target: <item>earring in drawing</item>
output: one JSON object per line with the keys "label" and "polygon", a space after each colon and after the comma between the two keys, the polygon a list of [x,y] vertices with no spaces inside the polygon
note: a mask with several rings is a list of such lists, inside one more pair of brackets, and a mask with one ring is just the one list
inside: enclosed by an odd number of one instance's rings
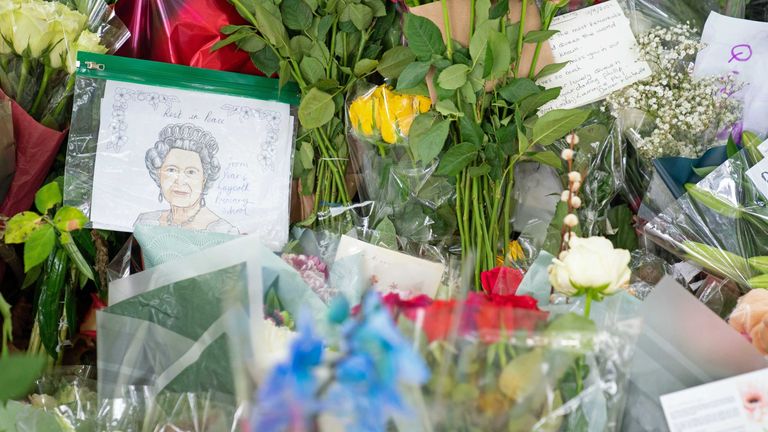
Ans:
{"label": "earring in drawing", "polygon": [[205,198],[204,194],[201,198],[201,199],[200,203],[201,207],[205,207],[206,205]]}
{"label": "earring in drawing", "polygon": [[162,203],[163,201],[163,196],[161,191],[158,196],[158,202]]}

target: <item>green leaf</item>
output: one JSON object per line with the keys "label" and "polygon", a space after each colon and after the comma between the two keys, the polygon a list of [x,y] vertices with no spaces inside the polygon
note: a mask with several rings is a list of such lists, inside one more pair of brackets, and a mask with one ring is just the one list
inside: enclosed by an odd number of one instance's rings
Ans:
{"label": "green leaf", "polygon": [[444,89],[449,90],[454,90],[459,88],[467,82],[467,76],[470,71],[468,66],[461,64],[456,64],[447,68],[441,72],[438,78],[438,85]]}
{"label": "green leaf", "polygon": [[39,229],[33,232],[24,244],[24,264],[25,272],[27,272],[44,261],[50,255],[54,248],[56,236],[53,228],[50,224],[45,224]]}
{"label": "green leaf", "polygon": [[33,285],[39,278],[42,272],[42,264],[34,267],[27,272],[26,272],[24,280],[21,289],[25,289]]}
{"label": "green leaf", "polygon": [[2,384],[0,387],[0,404],[4,404],[9,401],[25,398],[33,388],[37,379],[41,376],[47,365],[47,361],[46,356],[21,354],[13,354],[5,357],[0,357],[0,381]]}
{"label": "green leaf", "polygon": [[292,30],[302,31],[307,29],[311,26],[313,18],[313,13],[311,8],[302,0],[283,0],[281,6],[282,19],[285,26]]}
{"label": "green leaf", "polygon": [[754,257],[748,259],[749,264],[757,271],[764,274],[768,274],[768,256],[760,256]]}
{"label": "green leaf", "polygon": [[529,96],[522,100],[519,105],[519,110],[522,117],[526,118],[531,114],[535,113],[536,110],[547,103],[559,97],[561,90],[560,86],[555,88],[547,89],[539,93]]}
{"label": "green leaf", "polygon": [[529,159],[538,162],[542,164],[547,165],[559,170],[562,169],[562,161],[559,155],[551,151],[546,151],[544,152],[540,152],[534,153],[528,156]]}
{"label": "green leaf", "polygon": [[563,62],[561,63],[552,63],[545,66],[536,74],[535,79],[538,80],[550,75],[554,74],[558,72],[568,65],[568,62]]}
{"label": "green leaf", "polygon": [[55,252],[48,257],[43,273],[43,277],[40,286],[40,292],[38,300],[37,317],[41,340],[49,355],[55,359],[59,357],[57,352],[59,323],[61,318],[61,309],[62,293],[69,268],[67,254],[62,248],[58,248]]}
{"label": "green leaf", "polygon": [[499,0],[489,9],[489,19],[495,19],[499,18],[504,17],[509,13],[509,0]]}
{"label": "green leaf", "polygon": [[727,153],[727,157],[730,158],[739,152],[739,148],[738,147],[734,141],[732,135],[729,135],[726,148]]}
{"label": "green leaf", "polygon": [[301,124],[306,129],[313,129],[324,125],[329,122],[333,118],[335,111],[335,106],[331,95],[313,87],[302,100],[299,107],[298,113]]}
{"label": "green leaf", "polygon": [[87,217],[79,209],[68,206],[64,206],[56,212],[53,222],[57,229],[64,232],[68,232],[78,230],[84,227],[89,221]]}
{"label": "green leaf", "polygon": [[267,76],[271,76],[279,70],[280,66],[280,60],[271,49],[265,49],[258,52],[250,54],[251,59],[256,67]]}
{"label": "green leaf", "polygon": [[250,35],[237,41],[237,46],[244,51],[249,52],[254,52],[254,53],[266,48],[266,43],[259,37],[255,35]]}
{"label": "green leaf", "polygon": [[307,83],[312,83],[316,82],[325,77],[325,70],[322,63],[318,59],[309,56],[305,56],[300,62],[299,67],[303,77]]}
{"label": "green leaf", "polygon": [[440,29],[431,20],[409,13],[405,15],[404,32],[410,48],[417,58],[422,61],[430,61],[433,55],[443,55],[446,49]]}
{"label": "green leaf", "polygon": [[387,15],[386,7],[384,3],[380,0],[364,0],[364,4],[371,8],[375,17],[383,17]]}
{"label": "green leaf", "polygon": [[35,206],[41,214],[45,214],[49,210],[54,207],[61,204],[62,200],[62,194],[58,182],[52,182],[39,189],[35,195]]}
{"label": "green leaf", "polygon": [[299,152],[299,158],[303,168],[307,169],[311,169],[314,164],[314,148],[312,144],[307,141],[303,141],[301,145]]}
{"label": "green leaf", "polygon": [[375,228],[378,234],[378,240],[376,245],[387,248],[393,250],[398,250],[397,235],[395,226],[389,218],[385,217]]}
{"label": "green leaf", "polygon": [[518,146],[518,151],[522,153],[526,152],[530,146],[530,143],[525,133],[524,134],[521,130],[517,130]]}
{"label": "green leaf", "polygon": [[4,237],[5,242],[9,244],[20,243],[24,243],[30,236],[34,232],[44,225],[45,223],[40,215],[30,211],[17,214],[8,221]]}
{"label": "green leaf", "polygon": [[[252,15],[255,20],[254,25],[277,50],[282,56],[287,56],[290,51],[288,34],[282,22],[279,11],[270,3],[257,1],[250,3],[252,6]],[[311,24],[311,15],[305,25]],[[268,5],[274,7],[269,9]],[[283,6],[286,6],[284,1]]]}
{"label": "green leaf", "polygon": [[450,120],[440,120],[432,125],[425,133],[416,135],[412,134],[409,139],[413,141],[411,144],[416,160],[427,162],[431,161],[439,155],[444,146],[450,130]]}
{"label": "green leaf", "polygon": [[409,48],[401,46],[397,46],[390,49],[384,53],[377,67],[379,73],[386,78],[392,79],[397,78],[408,65],[412,63],[415,59],[414,55]]}
{"label": "green leaf", "polygon": [[247,37],[253,33],[247,30],[241,30],[215,43],[211,48],[211,52],[215,52],[223,47],[239,41]]}
{"label": "green leaf", "polygon": [[505,36],[498,32],[494,32],[489,35],[488,43],[489,51],[492,55],[492,63],[490,78],[501,78],[506,77],[509,73],[510,66],[512,59],[511,48]]}
{"label": "green leaf", "polygon": [[278,87],[281,89],[287,84],[292,76],[292,72],[290,63],[286,60],[282,60],[279,62],[278,83]]}
{"label": "green leaf", "polygon": [[363,31],[367,29],[371,25],[373,18],[373,10],[364,4],[354,4],[354,3],[347,6],[342,14],[343,18],[346,14],[358,30]]}
{"label": "green leaf", "polygon": [[70,259],[75,265],[79,272],[87,279],[94,280],[94,275],[91,267],[85,259],[69,233],[65,232],[61,233],[60,241]]}
{"label": "green leaf", "polygon": [[742,134],[742,143],[744,147],[758,147],[762,142],[759,136],[752,132],[748,131],[744,131]]}
{"label": "green leaf", "polygon": [[590,110],[552,110],[540,117],[533,126],[533,133],[531,145],[539,145],[546,146],[561,138],[581,125],[590,115]]}
{"label": "green leaf", "polygon": [[686,184],[685,188],[690,197],[698,203],[708,208],[717,213],[728,217],[737,219],[741,218],[745,210],[743,207],[731,203],[694,184]]}
{"label": "green leaf", "polygon": [[473,119],[474,116],[464,116],[459,119],[459,127],[462,141],[476,144],[478,146],[483,143],[484,134],[482,128]]}
{"label": "green leaf", "polygon": [[534,43],[543,42],[549,39],[549,38],[560,31],[557,30],[539,30],[535,31],[531,31],[527,33],[524,37],[524,43]]}
{"label": "green leaf", "polygon": [[491,166],[486,163],[484,163],[479,166],[474,166],[469,168],[467,172],[469,176],[474,178],[479,177],[486,175],[491,172]]}
{"label": "green leaf", "polygon": [[633,223],[633,214],[628,205],[625,204],[611,208],[608,212],[608,219],[612,227],[616,229],[616,233],[606,237],[613,243],[615,248],[623,249],[631,251],[638,249],[638,238]]}
{"label": "green leaf", "polygon": [[471,38],[469,47],[470,55],[474,61],[478,62],[486,60],[487,47],[489,36],[492,32],[496,32],[495,27],[487,24],[477,28]]}
{"label": "green leaf", "polygon": [[399,90],[413,88],[426,81],[424,80],[431,66],[429,62],[414,62],[407,65],[400,75],[397,82],[397,89]]}
{"label": "green leaf", "polygon": [[697,176],[702,177],[702,178],[707,176],[716,169],[719,167],[716,165],[714,166],[696,167],[692,167],[692,169]]}
{"label": "green leaf", "polygon": [[526,78],[522,78],[520,79],[515,79],[507,85],[498,90],[499,95],[505,100],[512,103],[517,103],[528,97],[536,94],[542,92],[538,85],[536,85],[534,81]]}
{"label": "green leaf", "polygon": [[707,269],[708,269],[737,282],[750,278],[754,274],[751,269],[747,260],[740,256],[725,250],[700,243],[689,241],[684,241],[681,246],[686,255],[685,257]]}
{"label": "green leaf", "polygon": [[247,29],[247,26],[235,25],[224,25],[220,30],[222,34],[226,35],[230,35],[236,32],[241,29]]}
{"label": "green leaf", "polygon": [[435,105],[435,109],[444,116],[463,116],[463,113],[459,111],[455,104],[451,100],[445,99],[446,100],[441,100]]}
{"label": "green leaf", "polygon": [[437,175],[448,176],[455,176],[463,169],[473,161],[477,155],[479,147],[475,144],[471,143],[461,143],[451,147],[442,157],[436,173]]}
{"label": "green leaf", "polygon": [[364,76],[369,73],[375,70],[378,64],[378,60],[367,59],[363,58],[354,65],[353,73],[354,71],[355,76],[360,77]]}
{"label": "green leaf", "polygon": [[477,102],[477,95],[471,83],[469,81],[463,85],[459,91],[463,102],[468,104],[473,105]]}

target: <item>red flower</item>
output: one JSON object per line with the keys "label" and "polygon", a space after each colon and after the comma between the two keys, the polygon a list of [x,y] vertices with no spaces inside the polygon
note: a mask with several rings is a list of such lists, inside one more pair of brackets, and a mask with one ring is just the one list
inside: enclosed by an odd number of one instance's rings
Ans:
{"label": "red flower", "polygon": [[489,294],[514,295],[523,279],[524,275],[521,270],[505,267],[498,267],[491,270],[481,273],[481,283],[485,292]]}
{"label": "red flower", "polygon": [[425,295],[419,295],[407,298],[402,298],[397,292],[390,292],[382,297],[382,303],[387,306],[391,314],[394,316],[401,313],[411,320],[415,320],[416,313],[420,309],[425,309],[433,303],[433,299]]}

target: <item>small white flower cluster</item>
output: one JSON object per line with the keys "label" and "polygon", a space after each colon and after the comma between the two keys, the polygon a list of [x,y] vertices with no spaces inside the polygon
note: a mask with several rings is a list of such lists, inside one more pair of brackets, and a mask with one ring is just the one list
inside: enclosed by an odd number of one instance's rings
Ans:
{"label": "small white flower cluster", "polygon": [[687,25],[679,25],[671,28],[656,28],[637,38],[642,57],[651,65],[654,73],[649,79],[638,82],[609,96],[606,102],[613,115],[617,117],[631,110],[639,110],[650,116],[654,121],[651,134],[645,134],[641,131],[641,137],[635,144],[640,155],[649,158],[668,156],[698,157],[707,149],[709,143],[701,137],[704,131],[713,134],[726,127],[731,127],[740,117],[740,103],[730,96],[738,90],[732,76],[704,78],[693,78],[692,69],[696,54],[704,47],[699,41],[694,29]]}

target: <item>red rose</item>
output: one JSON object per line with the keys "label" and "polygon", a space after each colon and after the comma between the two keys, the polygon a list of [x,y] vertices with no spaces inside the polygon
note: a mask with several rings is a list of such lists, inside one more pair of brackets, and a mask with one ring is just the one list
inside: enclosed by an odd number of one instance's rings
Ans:
{"label": "red rose", "polygon": [[418,310],[427,308],[429,306],[433,303],[433,299],[425,295],[419,295],[408,298],[402,298],[397,292],[390,292],[382,297],[382,302],[389,310],[392,315],[395,316],[399,313],[405,315],[408,319],[415,320],[416,314]]}
{"label": "red rose", "polygon": [[520,270],[507,267],[498,267],[491,270],[481,273],[481,283],[485,292],[489,294],[514,295],[523,279],[524,273]]}

